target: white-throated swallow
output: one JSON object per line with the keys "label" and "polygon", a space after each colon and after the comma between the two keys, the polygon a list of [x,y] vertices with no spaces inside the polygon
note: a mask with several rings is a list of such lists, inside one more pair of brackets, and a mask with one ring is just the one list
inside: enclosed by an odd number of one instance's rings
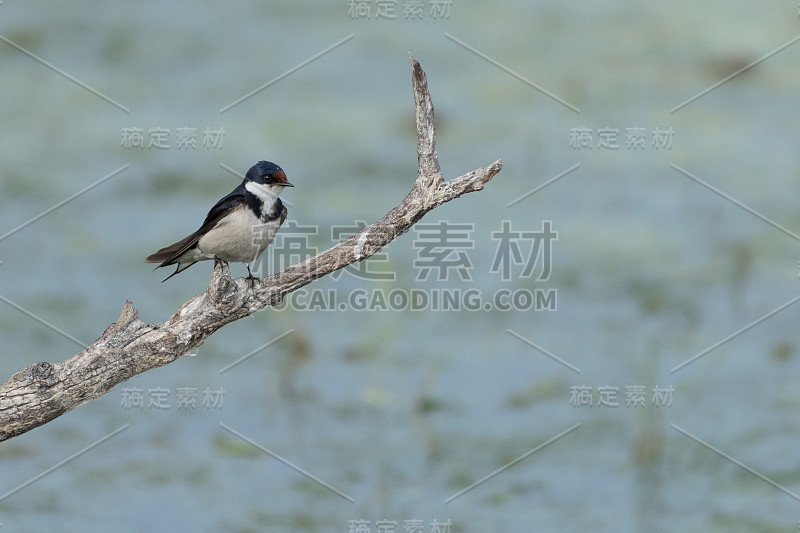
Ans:
{"label": "white-throated swallow", "polygon": [[249,169],[243,182],[229,194],[217,202],[210,210],[200,228],[180,241],[159,250],[144,260],[149,263],[160,263],[156,268],[177,264],[176,270],[165,281],[201,260],[219,259],[228,262],[241,262],[247,264],[248,276],[252,280],[250,265],[266,248],[273,240],[279,228],[286,219],[287,210],[278,196],[284,187],[292,187],[280,166],[268,161],[260,161]]}

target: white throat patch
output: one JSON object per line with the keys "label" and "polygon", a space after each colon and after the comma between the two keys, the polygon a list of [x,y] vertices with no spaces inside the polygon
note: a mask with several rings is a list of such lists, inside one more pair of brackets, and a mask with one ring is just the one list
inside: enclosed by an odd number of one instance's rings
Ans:
{"label": "white throat patch", "polygon": [[255,195],[262,203],[266,203],[272,200],[278,196],[281,187],[277,187],[272,185],[260,184],[253,181],[246,181],[245,186],[246,190]]}

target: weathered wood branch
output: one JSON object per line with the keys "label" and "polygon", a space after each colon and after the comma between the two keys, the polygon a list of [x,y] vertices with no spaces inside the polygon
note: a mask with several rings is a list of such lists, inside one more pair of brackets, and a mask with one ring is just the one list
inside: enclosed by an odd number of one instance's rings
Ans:
{"label": "weathered wood branch", "polygon": [[140,373],[172,362],[203,343],[206,338],[224,325],[281,302],[285,295],[323,276],[373,255],[394,239],[405,233],[430,210],[461,195],[479,190],[502,169],[501,160],[448,181],[442,177],[435,149],[434,110],[428,90],[426,75],[416,60],[410,57],[418,139],[418,174],[411,190],[403,201],[378,221],[327,250],[293,265],[278,273],[251,282],[244,278],[231,279],[227,264],[219,262],[215,265],[207,290],[182,305],[172,317],[162,323],[148,324],[138,319],[138,312],[130,301],[126,301],[119,319],[108,327],[88,348],[60,363],[39,362],[16,372],[0,389],[0,441],[14,437],[46,423],[84,403],[98,398],[120,383]]}

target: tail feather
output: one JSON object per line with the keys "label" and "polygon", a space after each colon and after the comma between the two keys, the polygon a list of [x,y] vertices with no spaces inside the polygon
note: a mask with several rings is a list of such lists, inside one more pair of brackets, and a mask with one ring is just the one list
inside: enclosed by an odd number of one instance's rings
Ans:
{"label": "tail feather", "polygon": [[190,248],[195,245],[199,237],[196,232],[169,246],[165,247],[150,255],[144,261],[148,263],[159,263],[157,268],[178,263],[177,259]]}
{"label": "tail feather", "polygon": [[[166,281],[177,274],[185,270],[191,266],[195,264],[195,262],[191,263],[185,264],[185,266],[180,266],[183,264],[179,263],[174,263],[178,265],[177,266],[176,270],[162,281],[162,283]],[[159,265],[159,266],[155,268],[158,268],[166,265]]]}

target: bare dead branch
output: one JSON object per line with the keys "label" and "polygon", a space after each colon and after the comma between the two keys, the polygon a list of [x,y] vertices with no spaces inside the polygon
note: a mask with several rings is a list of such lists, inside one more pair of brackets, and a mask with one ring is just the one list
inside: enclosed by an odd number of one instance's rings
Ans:
{"label": "bare dead branch", "polygon": [[19,435],[48,422],[84,403],[98,398],[133,376],[176,360],[204,342],[206,338],[224,325],[254,313],[260,309],[280,303],[287,294],[319,278],[353,263],[367,259],[397,237],[405,233],[430,210],[461,195],[482,189],[502,168],[501,160],[448,181],[443,180],[435,149],[434,110],[428,89],[426,75],[416,60],[410,57],[418,142],[418,174],[411,190],[404,200],[378,221],[321,253],[297,263],[278,273],[251,282],[244,278],[231,279],[227,264],[220,262],[215,265],[207,290],[182,305],[172,317],[162,323],[148,324],[138,320],[138,312],[130,301],[126,301],[119,319],[108,327],[88,348],[60,363],[39,362],[20,370],[0,387],[0,441]]}

